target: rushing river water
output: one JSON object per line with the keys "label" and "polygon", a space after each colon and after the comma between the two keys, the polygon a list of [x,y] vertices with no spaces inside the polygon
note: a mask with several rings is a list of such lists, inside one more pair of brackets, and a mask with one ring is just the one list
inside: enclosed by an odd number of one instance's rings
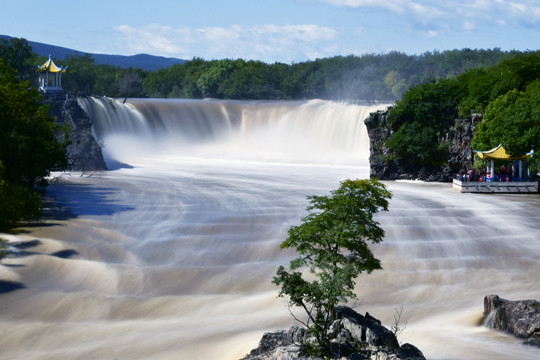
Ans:
{"label": "rushing river water", "polygon": [[[128,107],[102,98],[83,103],[94,119],[96,135],[104,142],[108,163],[116,170],[99,173],[63,174],[48,190],[47,221],[1,237],[28,245],[18,248],[19,253],[2,261],[0,279],[7,285],[19,284],[20,289],[0,293],[0,359],[238,359],[255,347],[264,332],[288,327],[294,322],[271,279],[279,265],[286,265],[295,254],[278,250],[289,228],[305,214],[306,195],[328,193],[346,178],[368,178],[368,145],[363,120],[375,108],[322,102],[248,102],[132,100]],[[539,350],[479,325],[482,316],[484,295],[494,293],[509,299],[540,298],[539,282],[540,232],[540,199],[539,195],[463,194],[453,191],[450,184],[403,182],[387,182],[393,194],[389,211],[376,216],[387,233],[383,242],[372,247],[384,269],[358,278],[356,311],[369,313],[391,326],[396,309],[403,308],[402,322],[408,324],[398,340],[415,344],[430,359],[534,359]]]}

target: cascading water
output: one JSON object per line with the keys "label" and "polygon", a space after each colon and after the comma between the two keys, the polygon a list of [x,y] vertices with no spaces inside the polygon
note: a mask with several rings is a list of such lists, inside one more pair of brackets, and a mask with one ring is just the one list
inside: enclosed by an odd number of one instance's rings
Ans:
{"label": "cascading water", "polygon": [[[238,359],[255,347],[264,332],[287,327],[294,323],[270,279],[280,265],[286,265],[294,254],[278,250],[289,228],[305,214],[306,195],[329,193],[345,178],[368,177],[368,143],[363,121],[368,113],[384,106],[365,107],[321,101],[287,102],[253,102],[206,100],[133,100],[125,105],[111,99],[80,99],[93,120],[95,134],[104,142],[109,162],[117,170],[83,176],[66,174],[49,188],[50,218],[41,226],[29,227],[15,235],[1,235],[12,242],[25,241],[28,247],[2,262],[0,279],[23,288],[0,293],[2,333],[0,359]],[[404,306],[402,319],[408,325],[398,340],[418,346],[429,359],[528,359],[537,356],[537,350],[509,337],[479,326],[484,294],[495,293],[506,298],[539,298],[537,260],[540,255],[540,199],[538,195],[492,195],[456,193],[448,184],[388,182],[393,195],[389,212],[377,216],[387,235],[382,243],[372,247],[384,269],[358,278],[359,313],[366,311],[392,326],[394,310]]]}
{"label": "cascading water", "polygon": [[138,162],[144,154],[152,156],[178,152],[195,156],[264,161],[335,163],[368,166],[369,141],[363,121],[368,114],[382,106],[356,106],[316,100],[308,101],[276,101],[272,102],[258,101],[254,102],[209,100],[143,99],[131,100],[126,106],[112,99],[90,99],[81,100],[81,104],[94,120],[94,131],[97,138],[104,139],[106,156]]}

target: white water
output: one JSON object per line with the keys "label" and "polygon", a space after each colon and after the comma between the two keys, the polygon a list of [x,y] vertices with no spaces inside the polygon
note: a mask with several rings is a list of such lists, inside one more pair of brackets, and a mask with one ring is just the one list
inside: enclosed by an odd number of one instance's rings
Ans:
{"label": "white water", "polygon": [[[17,235],[3,235],[13,242],[40,239],[41,245],[26,250],[35,254],[5,259],[0,269],[0,279],[22,283],[26,288],[0,294],[1,320],[0,359],[238,359],[255,347],[264,332],[290,326],[293,322],[271,279],[280,264],[286,265],[293,254],[278,250],[290,224],[297,224],[307,205],[305,195],[325,194],[345,178],[368,177],[368,143],[362,121],[371,109],[319,101],[263,103],[209,101],[134,101],[128,107],[102,100],[86,106],[105,111],[95,129],[105,142],[108,159],[119,169],[90,176],[64,175],[62,182],[51,186],[48,194],[73,214],[62,220],[49,219],[44,226],[32,227]],[[387,234],[383,243],[372,247],[385,269],[358,279],[359,312],[368,312],[391,326],[395,309],[403,306],[407,327],[398,340],[415,344],[430,359],[533,359],[538,350],[478,325],[483,309],[483,297],[492,292],[511,299],[540,298],[538,260],[540,253],[540,199],[538,195],[486,195],[457,193],[447,184],[389,182],[393,195],[390,211],[378,217]],[[62,250],[76,250],[72,257],[50,256]]]}

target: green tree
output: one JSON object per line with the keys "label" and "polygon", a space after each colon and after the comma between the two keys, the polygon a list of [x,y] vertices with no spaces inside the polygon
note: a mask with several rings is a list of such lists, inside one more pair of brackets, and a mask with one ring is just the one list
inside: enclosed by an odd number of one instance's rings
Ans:
{"label": "green tree", "polygon": [[48,107],[41,104],[41,97],[37,90],[31,87],[28,81],[19,82],[15,76],[15,71],[9,67],[0,58],[0,205],[0,226],[9,226],[22,219],[37,216],[41,208],[41,191],[47,184],[46,178],[52,171],[64,169],[67,165],[66,154],[67,141],[61,135],[61,131],[48,111]]}
{"label": "green tree", "polygon": [[[485,150],[490,149],[500,144],[512,155],[520,155],[533,149],[537,152],[540,147],[540,80],[536,80],[528,85],[525,91],[512,90],[501,96],[487,106],[484,116],[483,121],[477,125],[472,143],[473,148],[480,150]],[[530,168],[536,173],[540,171],[540,160],[537,156],[533,156],[529,161]]]}
{"label": "green tree", "polygon": [[117,82],[118,90],[118,94],[124,97],[124,103],[128,97],[143,97],[144,95],[142,85],[142,81],[138,74],[131,72],[124,72],[122,75],[118,74],[119,78]]}
{"label": "green tree", "polygon": [[99,95],[104,95],[95,93],[95,85],[98,78],[98,68],[95,63],[95,60],[88,54],[81,56],[68,56],[64,61],[64,63],[68,68],[66,72],[62,77],[62,87],[68,90],[72,96]]}
{"label": "green tree", "polygon": [[413,169],[418,167],[422,168],[442,165],[446,161],[448,154],[448,149],[445,145],[438,142],[442,134],[453,124],[457,114],[457,103],[463,90],[459,83],[454,78],[437,81],[433,81],[410,88],[389,112],[388,121],[394,131],[392,137],[387,140],[386,144],[391,151],[392,155],[402,161],[408,167]]}
{"label": "green tree", "polygon": [[32,50],[26,39],[20,38],[12,38],[8,40],[6,39],[0,38],[0,58],[4,58],[4,63],[17,71],[17,79],[22,81],[23,80],[33,81],[37,78],[35,70],[35,55]]}
{"label": "green tree", "polygon": [[[311,205],[307,208],[309,214],[302,219],[302,225],[290,227],[288,238],[281,244],[281,248],[295,248],[300,255],[290,263],[289,270],[280,265],[272,282],[281,288],[279,296],[287,296],[289,305],[304,309],[307,316],[306,326],[317,342],[319,352],[330,354],[329,340],[327,334],[330,326],[336,318],[335,307],[357,297],[354,291],[355,281],[360,273],[381,269],[380,261],[374,256],[368,246],[368,242],[379,243],[383,239],[384,231],[372,216],[381,209],[387,210],[391,194],[382,183],[374,179],[369,180],[345,180],[337,190],[332,191],[330,196],[308,196]],[[310,275],[298,270],[308,268]],[[312,280],[305,280],[305,274]]]}

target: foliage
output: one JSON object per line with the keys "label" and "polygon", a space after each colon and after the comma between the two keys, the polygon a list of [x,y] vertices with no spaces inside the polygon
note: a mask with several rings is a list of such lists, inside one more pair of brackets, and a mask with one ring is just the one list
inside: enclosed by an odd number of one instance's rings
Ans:
{"label": "foliage", "polygon": [[391,149],[394,157],[400,160],[408,168],[413,168],[417,167],[424,168],[430,168],[442,165],[446,160],[448,156],[448,148],[445,143],[439,144],[439,137],[437,132],[431,127],[418,121],[405,124],[396,131],[391,138],[386,141],[386,145]]}
{"label": "foliage", "polygon": [[143,90],[148,97],[169,97],[200,98],[211,97],[229,99],[309,99],[318,98],[330,100],[376,100],[393,101],[401,98],[408,88],[418,85],[433,79],[444,79],[457,76],[471,69],[488,67],[497,64],[502,60],[519,56],[520,52],[503,52],[499,49],[489,50],[463,50],[427,53],[418,56],[395,52],[391,52],[383,55],[367,54],[360,56],[338,56],[288,65],[280,63],[268,64],[257,61],[236,60],[228,59],[207,61],[197,58],[149,74],[143,81]]}
{"label": "foliage", "polygon": [[[206,60],[197,58],[156,71],[150,71],[106,65],[97,65],[91,55],[75,56],[54,60],[61,65],[68,66],[68,71],[62,76],[63,86],[72,96],[97,95],[120,97],[218,98],[229,99],[309,99],[318,98],[330,100],[375,100],[392,102],[399,99],[410,88],[433,79],[444,79],[457,76],[473,69],[484,69],[497,64],[504,60],[518,57],[525,54],[517,51],[504,52],[499,49],[487,50],[464,49],[440,52],[429,52],[419,55],[408,55],[395,51],[384,54],[367,54],[360,56],[338,56],[291,64],[276,63],[269,64],[258,61],[238,59]],[[0,39],[0,55],[8,65],[18,70],[18,80],[30,80],[33,84],[37,78],[35,66],[45,62],[46,58],[42,57],[38,59],[25,39]],[[515,73],[518,78],[530,69],[525,68]],[[464,102],[464,106],[477,99],[472,98]]]}
{"label": "foliage", "polygon": [[486,69],[476,69],[468,71],[458,77],[458,81],[466,88],[459,103],[460,116],[470,116],[470,111],[483,112],[489,103],[509,91],[515,89],[521,91],[525,89],[528,84],[536,79],[540,79],[540,51],[520,55],[514,58],[503,61],[496,65]]}
{"label": "foliage", "polygon": [[[520,155],[528,152],[533,149],[536,151],[540,148],[540,79],[532,82],[527,87],[524,92],[514,89],[499,97],[488,105],[485,112],[483,121],[477,125],[472,145],[476,149],[481,149],[485,150],[493,148],[501,144],[512,155]],[[535,172],[540,172],[540,160],[537,156],[533,156],[529,161],[530,168]]]}
{"label": "foliage", "polygon": [[39,190],[47,185],[46,177],[53,171],[65,168],[67,164],[66,151],[67,141],[58,138],[60,130],[48,112],[48,106],[41,106],[41,95],[26,81],[20,82],[16,79],[14,70],[7,66],[0,58],[0,204],[0,226],[10,225],[21,219],[38,215],[41,207],[41,194]]}
{"label": "foliage", "polygon": [[[287,296],[290,306],[300,307],[305,310],[308,319],[305,323],[310,333],[314,336],[321,351],[330,351],[327,333],[330,326],[335,319],[335,307],[339,304],[355,298],[354,288],[356,279],[360,273],[381,269],[380,261],[375,258],[368,246],[368,242],[379,243],[383,239],[384,231],[372,216],[381,209],[387,210],[391,194],[382,183],[374,179],[368,180],[345,180],[337,190],[332,191],[330,196],[308,196],[311,205],[307,208],[309,214],[302,219],[302,224],[289,228],[289,236],[281,245],[282,249],[293,248],[298,251],[299,257],[291,261],[289,269],[280,266],[272,283],[282,287],[278,296]],[[303,277],[307,274],[298,271],[304,268],[309,269],[308,281]]]}
{"label": "foliage", "polygon": [[[521,95],[528,99],[533,97],[534,91],[528,90],[525,96],[521,93],[526,87],[540,77],[540,52],[531,52],[503,61],[493,67],[472,69],[456,77],[445,79],[433,80],[410,88],[388,113],[388,122],[393,132],[392,136],[386,143],[390,150],[388,157],[400,159],[401,163],[410,169],[418,169],[426,167],[437,167],[443,165],[448,157],[448,149],[443,136],[454,123],[456,117],[470,117],[472,112],[486,112],[485,119],[493,118],[494,111],[507,120],[493,122],[493,127],[480,123],[476,130],[478,138],[475,144],[483,145],[477,148],[491,148],[502,142],[508,145],[509,151],[529,151],[531,146],[536,146],[534,125],[538,123],[534,116],[539,103],[529,100],[516,102]],[[396,83],[395,74],[389,73],[386,79],[389,84]],[[502,100],[495,100],[506,94]]]}
{"label": "foliage", "polygon": [[408,167],[427,167],[440,166],[447,158],[448,150],[444,145],[440,145],[440,137],[453,123],[457,115],[456,101],[459,97],[460,89],[458,82],[454,79],[446,79],[439,81],[433,81],[413,87],[403,95],[403,99],[397,103],[390,111],[388,117],[389,126],[394,130],[392,137],[387,140],[386,144],[391,150],[391,155],[399,159]]}
{"label": "foliage", "polygon": [[32,53],[32,48],[24,38],[12,38],[8,40],[0,37],[0,56],[4,61],[4,63],[17,71],[16,78],[21,81],[24,80],[33,81],[37,79],[37,76],[35,70],[35,60],[36,56]]}

